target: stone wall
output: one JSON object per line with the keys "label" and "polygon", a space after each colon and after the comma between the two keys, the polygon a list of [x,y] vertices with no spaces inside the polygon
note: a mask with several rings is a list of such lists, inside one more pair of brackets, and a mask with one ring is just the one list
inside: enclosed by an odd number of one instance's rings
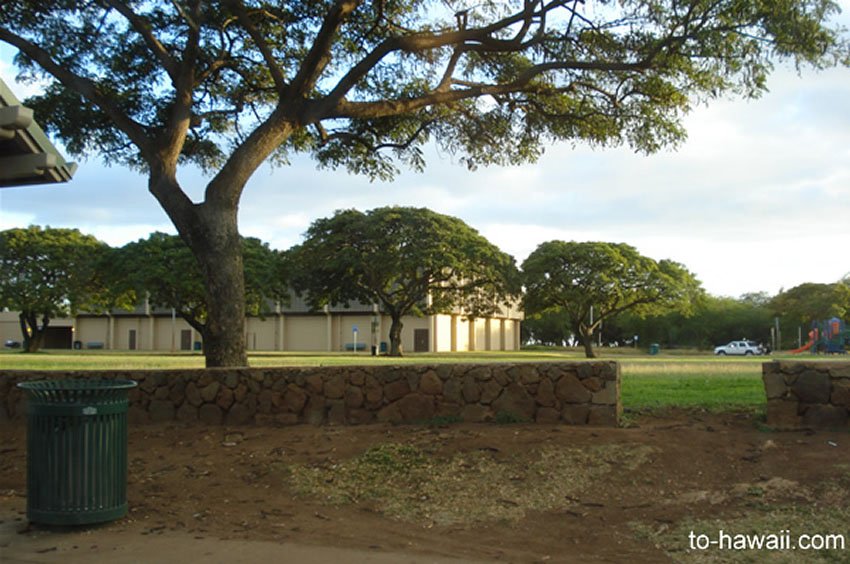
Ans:
{"label": "stone wall", "polygon": [[814,361],[778,361],[763,364],[763,380],[767,397],[767,425],[777,428],[838,428],[847,427],[850,408],[850,362]]}
{"label": "stone wall", "polygon": [[0,419],[21,419],[24,415],[24,393],[14,384],[27,380],[105,377],[136,380],[139,385],[130,391],[130,422],[199,421],[208,424],[235,424],[288,425],[303,423],[339,425],[379,422],[412,423],[440,420],[450,422],[518,421],[617,426],[621,413],[619,364],[612,362],[578,362],[574,363],[457,364],[383,366],[304,367],[147,371],[72,372],[4,371],[0,373]]}

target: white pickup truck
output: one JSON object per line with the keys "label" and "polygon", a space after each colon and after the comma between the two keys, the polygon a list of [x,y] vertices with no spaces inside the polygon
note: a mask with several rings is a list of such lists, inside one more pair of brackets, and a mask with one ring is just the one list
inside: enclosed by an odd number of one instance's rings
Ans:
{"label": "white pickup truck", "polygon": [[716,347],[714,350],[714,355],[740,355],[745,356],[760,355],[764,354],[763,348],[758,344],[752,341],[739,340],[741,341],[733,341],[725,345]]}

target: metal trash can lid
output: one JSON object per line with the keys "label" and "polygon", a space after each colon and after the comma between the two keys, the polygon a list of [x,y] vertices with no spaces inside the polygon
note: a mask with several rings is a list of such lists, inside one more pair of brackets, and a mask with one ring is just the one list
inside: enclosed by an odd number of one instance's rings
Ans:
{"label": "metal trash can lid", "polygon": [[47,405],[64,404],[98,404],[127,401],[127,390],[137,386],[137,382],[129,380],[90,379],[45,380],[21,382],[16,386],[26,391],[30,404]]}
{"label": "metal trash can lid", "polygon": [[95,379],[90,379],[41,380],[37,381],[29,381],[17,383],[17,387],[29,391],[77,391],[100,390],[118,390],[129,389],[137,386],[137,382],[132,380],[123,380]]}

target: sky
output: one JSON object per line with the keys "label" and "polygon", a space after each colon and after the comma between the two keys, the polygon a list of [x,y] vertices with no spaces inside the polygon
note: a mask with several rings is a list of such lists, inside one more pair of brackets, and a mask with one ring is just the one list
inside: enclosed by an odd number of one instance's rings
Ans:
{"label": "sky", "polygon": [[[712,295],[736,297],[754,291],[772,295],[805,282],[832,283],[850,273],[850,68],[797,72],[788,66],[778,66],[768,82],[770,91],[757,100],[723,99],[693,109],[684,121],[689,137],[682,145],[646,157],[626,148],[596,149],[565,143],[549,146],[539,162],[516,167],[486,167],[470,173],[457,159],[430,148],[425,173],[405,171],[392,182],[375,182],[340,171],[319,170],[309,158],[295,158],[290,166],[259,169],[248,183],[241,201],[239,216],[241,234],[256,237],[281,250],[298,243],[312,221],[349,207],[364,210],[391,205],[418,206],[460,218],[520,262],[540,244],[548,240],[622,242],[657,260],[672,259],[685,265]],[[0,189],[0,229],[33,225],[77,228],[117,247],[156,231],[176,232],[147,188],[144,176],[122,167],[105,167],[96,157],[81,161],[70,184]],[[15,83],[11,49],[0,46],[0,76],[22,100],[39,88]],[[179,178],[190,197],[201,199],[206,180],[196,169],[185,169]],[[850,0],[842,0],[844,25],[850,22]]]}

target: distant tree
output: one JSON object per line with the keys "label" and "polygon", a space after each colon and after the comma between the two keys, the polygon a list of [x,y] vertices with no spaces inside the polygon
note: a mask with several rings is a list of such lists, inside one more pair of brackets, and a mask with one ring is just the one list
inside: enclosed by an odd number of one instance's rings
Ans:
{"label": "distant tree", "polygon": [[736,298],[705,295],[695,303],[692,312],[688,315],[677,312],[641,317],[627,313],[606,324],[606,330],[610,331],[616,327],[621,337],[630,338],[634,335],[640,335],[641,341],[647,343],[656,342],[666,346],[690,347],[708,349],[731,340],[745,338],[769,343],[773,314],[768,305],[763,303],[766,295],[758,294]]}
{"label": "distant tree", "polygon": [[[106,160],[142,169],[148,174],[148,187],[193,252],[210,297],[206,361],[209,366],[245,365],[243,270],[237,215],[241,195],[250,177],[268,158],[285,163],[288,153],[309,152],[322,166],[341,167],[379,179],[394,176],[398,162],[420,170],[424,165],[421,146],[431,140],[450,154],[462,154],[466,165],[533,162],[550,142],[563,140],[601,145],[627,144],[647,153],[685,138],[681,118],[693,104],[731,92],[753,97],[766,90],[766,78],[776,60],[821,67],[846,61],[847,51],[841,29],[828,21],[839,9],[829,0],[750,1],[736,0],[629,0],[606,4],[561,0],[388,0],[368,2],[360,0],[210,0],[93,1],[19,0],[3,3],[0,13],[0,40],[18,51],[16,61],[26,78],[49,80],[45,93],[26,101],[72,154],[99,153]],[[192,201],[177,178],[180,163],[195,163],[211,174],[201,202]]]}
{"label": "distant tree", "polygon": [[750,305],[754,307],[764,308],[768,308],[773,298],[768,292],[761,291],[759,292],[751,292],[742,294],[737,301],[744,304]]}
{"label": "distant tree", "polygon": [[561,310],[548,310],[531,315],[526,315],[521,327],[523,341],[550,346],[561,346],[572,337],[571,329],[572,325],[566,313]]}
{"label": "distant tree", "polygon": [[406,315],[425,315],[451,312],[459,308],[470,318],[492,314],[519,293],[518,275],[513,258],[504,253],[461,220],[422,208],[383,207],[365,213],[354,210],[339,211],[333,217],[316,220],[308,230],[303,244],[292,249],[295,288],[306,295],[310,304],[316,308],[329,304],[345,304],[351,301],[379,304],[391,318],[390,337],[390,356],[401,356],[402,317]]}
{"label": "distant tree", "polygon": [[51,320],[57,317],[71,315],[84,308],[95,309],[103,305],[108,298],[108,293],[99,277],[98,268],[109,248],[106,244],[75,229],[66,229],[32,226],[28,228],[16,228],[0,232],[0,307],[19,312],[24,352],[35,352],[40,349]]}
{"label": "distant tree", "polygon": [[[146,239],[141,239],[114,250],[110,261],[111,285],[133,291],[139,300],[148,295],[153,306],[172,308],[206,339],[212,330],[209,315],[210,303],[214,298],[209,295],[199,268],[190,251],[180,237],[159,232],[155,232]],[[272,249],[266,244],[255,238],[242,238],[246,287],[244,310],[250,314],[262,316],[274,303],[288,298],[288,283],[283,254]]]}
{"label": "distant tree", "polygon": [[565,312],[571,321],[574,334],[582,341],[587,358],[594,358],[593,335],[604,321],[629,311],[638,316],[657,314],[672,310],[689,312],[701,291],[699,281],[681,265],[668,260],[657,261],[641,255],[630,245],[599,242],[575,242],[551,241],[539,245],[523,263],[522,268],[526,290],[525,307],[527,315],[555,310]]}
{"label": "distant tree", "polygon": [[789,322],[797,324],[808,324],[813,321],[837,317],[843,318],[850,313],[850,287],[841,281],[833,284],[805,283],[780,293],[772,299],[771,305],[776,315],[785,317]]}

